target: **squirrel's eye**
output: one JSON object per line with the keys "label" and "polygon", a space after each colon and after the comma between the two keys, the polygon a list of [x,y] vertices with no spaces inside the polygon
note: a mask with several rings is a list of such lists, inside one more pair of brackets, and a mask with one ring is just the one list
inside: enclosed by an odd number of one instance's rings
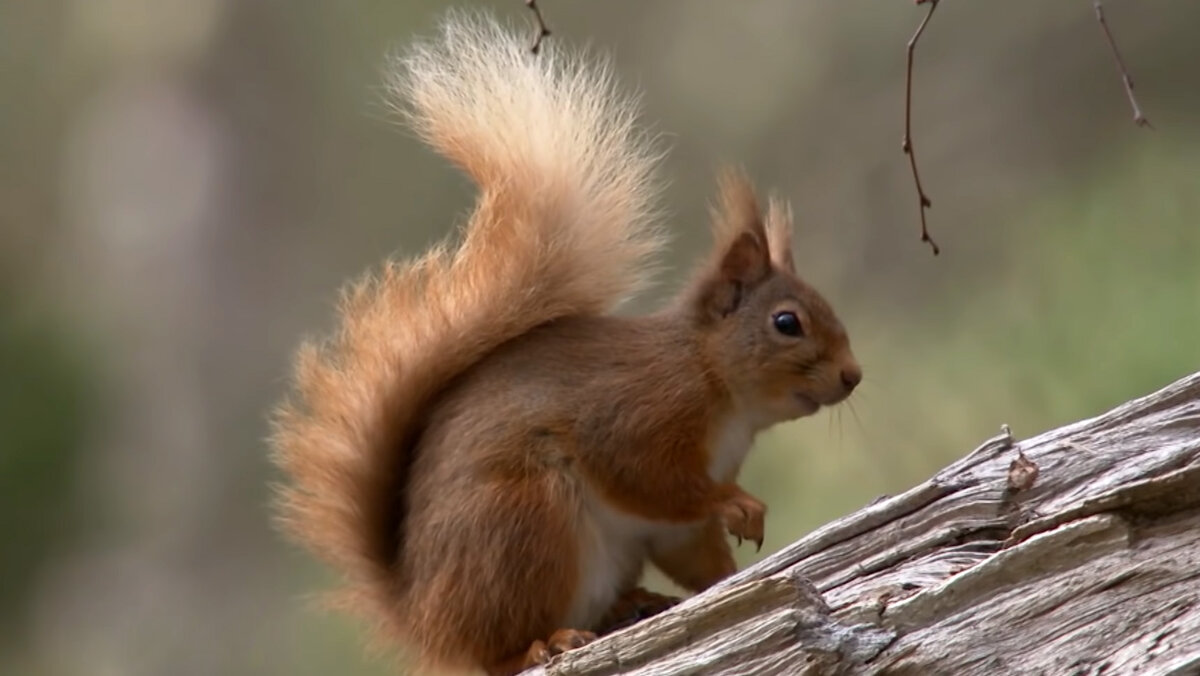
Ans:
{"label": "squirrel's eye", "polygon": [[790,336],[799,336],[803,334],[801,323],[796,314],[792,312],[785,311],[773,314],[773,323],[775,327],[780,333]]}

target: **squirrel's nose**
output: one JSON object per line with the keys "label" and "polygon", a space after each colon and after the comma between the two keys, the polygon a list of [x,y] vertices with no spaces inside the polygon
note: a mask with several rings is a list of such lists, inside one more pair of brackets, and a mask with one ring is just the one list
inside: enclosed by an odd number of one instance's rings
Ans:
{"label": "squirrel's nose", "polygon": [[851,392],[861,381],[862,377],[862,370],[857,364],[843,367],[840,373],[840,378],[842,383],[845,388],[847,393]]}

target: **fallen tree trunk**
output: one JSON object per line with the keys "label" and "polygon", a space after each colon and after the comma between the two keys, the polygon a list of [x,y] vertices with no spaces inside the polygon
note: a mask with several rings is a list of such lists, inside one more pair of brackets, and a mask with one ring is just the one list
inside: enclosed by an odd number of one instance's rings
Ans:
{"label": "fallen tree trunk", "polygon": [[559,657],[539,674],[557,675],[644,674],[1200,674],[1200,377],[1198,373],[1104,414],[1021,442],[1003,432],[908,493],[883,499],[829,524],[756,565],[668,611]]}

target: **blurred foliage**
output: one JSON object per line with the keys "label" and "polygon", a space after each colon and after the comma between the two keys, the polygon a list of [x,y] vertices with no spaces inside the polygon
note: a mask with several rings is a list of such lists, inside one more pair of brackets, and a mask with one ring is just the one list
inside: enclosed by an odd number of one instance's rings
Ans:
{"label": "blurred foliage", "polygon": [[[411,254],[444,235],[471,204],[467,182],[395,124],[379,96],[386,54],[428,30],[445,2],[188,0],[0,0],[0,229],[0,537],[0,673],[40,674],[385,673],[362,655],[360,626],[313,609],[309,595],[331,583],[331,573],[272,533],[265,509],[273,476],[265,459],[263,414],[284,388],[289,353],[303,334],[328,328],[338,285],[388,254]],[[766,432],[745,467],[742,484],[771,505],[764,555],[881,494],[901,492],[1008,424],[1022,437],[1093,414],[1200,368],[1200,46],[1194,38],[1200,3],[1107,1],[1106,12],[1156,132],[1135,129],[1107,48],[1087,3],[946,3],[929,26],[917,55],[914,133],[941,256],[935,260],[918,240],[916,197],[901,149],[904,44],[925,11],[902,1],[706,3],[677,0],[564,3],[542,1],[555,37],[613,52],[621,79],[643,91],[647,119],[672,148],[664,170],[675,242],[663,283],[639,308],[664,298],[707,243],[703,222],[716,162],[741,162],[760,185],[792,199],[798,219],[796,258],[804,274],[828,295],[847,324],[867,377],[849,405]],[[461,3],[488,6],[517,21],[529,22],[518,0]]]}
{"label": "blurred foliage", "polygon": [[0,511],[0,578],[6,582],[0,588],[0,635],[11,641],[26,638],[21,610],[32,596],[38,566],[77,532],[75,521],[78,515],[76,469],[89,416],[92,386],[82,356],[57,323],[20,309],[11,287],[0,287],[0,402],[0,495],[4,496],[5,508]]}

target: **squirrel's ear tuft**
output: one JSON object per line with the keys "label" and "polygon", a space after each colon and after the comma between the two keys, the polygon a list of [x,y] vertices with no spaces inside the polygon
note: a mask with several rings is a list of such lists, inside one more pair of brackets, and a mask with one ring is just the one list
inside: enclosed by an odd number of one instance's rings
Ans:
{"label": "squirrel's ear tuft", "polygon": [[711,214],[715,246],[720,250],[729,247],[741,235],[746,232],[752,233],[760,239],[765,246],[768,239],[757,197],[751,183],[743,171],[735,168],[725,167],[718,173],[718,200]]}
{"label": "squirrel's ear tuft", "polygon": [[765,225],[771,261],[779,268],[794,275],[796,271],[792,251],[792,229],[793,217],[790,205],[786,202],[776,197],[772,197],[769,202]]}

